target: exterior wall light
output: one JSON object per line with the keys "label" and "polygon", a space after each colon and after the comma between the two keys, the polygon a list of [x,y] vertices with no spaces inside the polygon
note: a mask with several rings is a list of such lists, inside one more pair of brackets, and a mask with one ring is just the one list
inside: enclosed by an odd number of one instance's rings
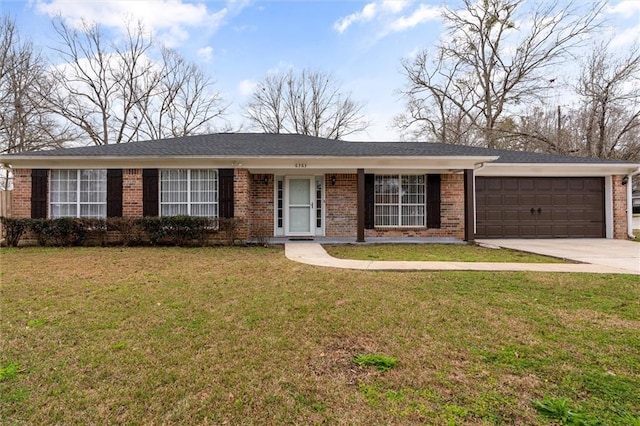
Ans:
{"label": "exterior wall light", "polygon": [[332,186],[335,186],[336,184],[337,178],[334,174],[333,176],[332,174],[331,181]]}

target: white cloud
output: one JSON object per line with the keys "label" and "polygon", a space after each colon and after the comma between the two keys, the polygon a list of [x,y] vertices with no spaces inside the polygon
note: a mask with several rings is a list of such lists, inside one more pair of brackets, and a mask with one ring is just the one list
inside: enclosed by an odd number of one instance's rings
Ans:
{"label": "white cloud", "polygon": [[250,96],[254,91],[258,84],[256,81],[245,79],[246,80],[242,80],[239,84],[239,91],[241,95],[241,96],[246,97]]}
{"label": "white cloud", "polygon": [[213,58],[213,49],[211,46],[207,46],[197,50],[197,56],[206,62],[210,62]]}
{"label": "white cloud", "polygon": [[366,4],[360,12],[356,12],[340,19],[334,24],[334,29],[340,33],[342,33],[348,29],[348,27],[355,23],[360,22],[366,22],[372,20],[376,16],[377,10],[377,4],[374,2]]}
{"label": "white cloud", "polygon": [[442,8],[423,4],[421,4],[413,13],[408,16],[403,16],[392,22],[388,28],[390,31],[397,32],[412,28],[420,24],[430,21],[436,20],[440,18],[442,12]]}
{"label": "white cloud", "polygon": [[127,20],[139,20],[144,24],[146,29],[152,32],[162,41],[170,47],[177,47],[189,38],[188,27],[201,27],[209,29],[216,29],[221,25],[228,12],[226,7],[216,11],[209,11],[206,4],[185,3],[181,0],[129,1],[85,1],[81,2],[64,0],[36,0],[32,5],[38,13],[54,17],[59,16],[72,26],[77,28],[81,26],[83,21],[94,22],[107,27],[121,29],[126,25]]}
{"label": "white cloud", "polygon": [[381,4],[382,9],[390,12],[395,14],[399,13],[412,3],[412,1],[406,0],[384,0]]}
{"label": "white cloud", "polygon": [[620,47],[636,43],[640,44],[640,23],[634,27],[628,28],[622,31],[614,37],[611,43],[611,47]]}
{"label": "white cloud", "polygon": [[640,1],[636,0],[623,0],[617,4],[606,9],[608,13],[616,14],[620,14],[627,18],[633,17],[636,14],[640,14]]}
{"label": "white cloud", "polygon": [[[443,8],[424,4],[420,4],[410,12],[408,9],[413,2],[409,0],[385,0],[372,2],[365,5],[362,10],[346,16],[338,20],[334,24],[334,30],[342,34],[351,26],[358,23],[362,24],[370,22],[375,22],[380,31],[376,38],[381,38],[390,33],[403,31],[412,28],[429,21],[439,19]],[[405,11],[409,12],[405,15],[400,15]]]}

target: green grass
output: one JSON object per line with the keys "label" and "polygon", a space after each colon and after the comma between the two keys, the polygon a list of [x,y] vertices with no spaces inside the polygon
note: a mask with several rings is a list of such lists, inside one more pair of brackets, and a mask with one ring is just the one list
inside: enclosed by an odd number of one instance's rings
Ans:
{"label": "green grass", "polygon": [[540,263],[564,263],[561,259],[507,249],[493,249],[472,245],[450,244],[374,244],[372,245],[329,245],[323,246],[330,255],[339,258],[365,260],[410,261],[445,261],[468,262],[495,262]]}
{"label": "green grass", "polygon": [[364,367],[369,366],[373,366],[379,371],[383,372],[387,371],[396,366],[398,362],[397,358],[396,358],[381,354],[359,354],[354,357],[354,362],[359,365]]}
{"label": "green grass", "polygon": [[[318,268],[285,260],[281,249],[265,248],[33,248],[0,250],[0,333],[2,337],[0,395],[0,424],[374,424],[397,425],[426,424],[558,424],[558,418],[541,413],[534,402],[567,399],[569,408],[588,419],[608,425],[636,424],[640,414],[640,303],[640,284],[636,276],[579,274],[450,272],[374,272]],[[400,361],[386,372],[353,364],[359,354],[389,354]]]}

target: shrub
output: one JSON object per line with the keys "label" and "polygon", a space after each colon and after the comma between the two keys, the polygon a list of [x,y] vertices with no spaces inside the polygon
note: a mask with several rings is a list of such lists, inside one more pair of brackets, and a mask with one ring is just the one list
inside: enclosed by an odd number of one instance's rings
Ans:
{"label": "shrub", "polygon": [[271,237],[272,233],[271,227],[264,223],[258,223],[253,226],[253,230],[252,235],[255,239],[257,244],[263,246],[267,246]]}
{"label": "shrub", "polygon": [[115,217],[111,218],[108,218],[106,222],[107,230],[110,231],[112,230],[118,232],[119,236],[119,242],[125,246],[138,245],[142,243],[144,233],[139,222],[140,219],[128,217]]}
{"label": "shrub", "polygon": [[0,221],[2,224],[3,235],[7,246],[12,247],[17,247],[22,236],[27,228],[27,219],[14,218],[0,217]]}
{"label": "shrub", "polygon": [[238,237],[238,230],[241,220],[236,218],[218,218],[218,228],[225,236],[226,241],[228,245],[234,245]]}
{"label": "shrub", "polygon": [[215,220],[210,218],[187,216],[170,216],[166,217],[151,217],[139,219],[138,223],[143,230],[151,244],[158,245],[162,244],[183,246],[195,240],[201,245],[205,243],[209,232],[216,229],[217,225]]}
{"label": "shrub", "polygon": [[204,246],[210,237],[215,237],[217,233],[221,233],[229,244],[234,244],[237,239],[238,219],[217,219],[189,216],[170,216],[166,217],[150,217],[138,218],[122,217],[102,219],[91,218],[24,219],[24,229],[29,229],[37,240],[40,246],[54,245],[61,246],[81,245],[87,241],[91,243],[106,244],[109,230],[119,233],[117,242],[127,246],[141,244],[145,240],[152,245],[175,245],[179,246],[192,245]]}
{"label": "shrub", "polygon": [[87,235],[87,231],[86,227],[80,219],[64,217],[53,219],[33,219],[29,220],[29,229],[35,235],[39,245],[42,246],[51,245],[64,246],[81,245],[86,239]]}
{"label": "shrub", "polygon": [[52,235],[56,245],[65,246],[81,245],[86,240],[87,234],[87,230],[81,220],[73,218],[63,217],[63,218],[52,219]]}
{"label": "shrub", "polygon": [[97,218],[83,218],[81,219],[76,219],[77,224],[83,228],[85,232],[86,236],[85,241],[88,240],[97,241],[99,245],[104,246],[106,245],[107,235],[107,219]]}
{"label": "shrub", "polygon": [[45,246],[49,244],[52,239],[52,221],[49,219],[29,219],[28,224],[29,230],[33,233],[37,241],[40,246]]}

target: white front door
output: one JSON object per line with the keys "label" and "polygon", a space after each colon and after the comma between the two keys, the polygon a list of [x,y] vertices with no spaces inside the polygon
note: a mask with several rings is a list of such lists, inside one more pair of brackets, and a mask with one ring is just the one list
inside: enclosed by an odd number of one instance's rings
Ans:
{"label": "white front door", "polygon": [[285,206],[286,210],[285,219],[285,225],[286,235],[293,236],[309,236],[314,235],[315,231],[314,223],[313,219],[314,215],[314,195],[315,177],[297,177],[285,177]]}

